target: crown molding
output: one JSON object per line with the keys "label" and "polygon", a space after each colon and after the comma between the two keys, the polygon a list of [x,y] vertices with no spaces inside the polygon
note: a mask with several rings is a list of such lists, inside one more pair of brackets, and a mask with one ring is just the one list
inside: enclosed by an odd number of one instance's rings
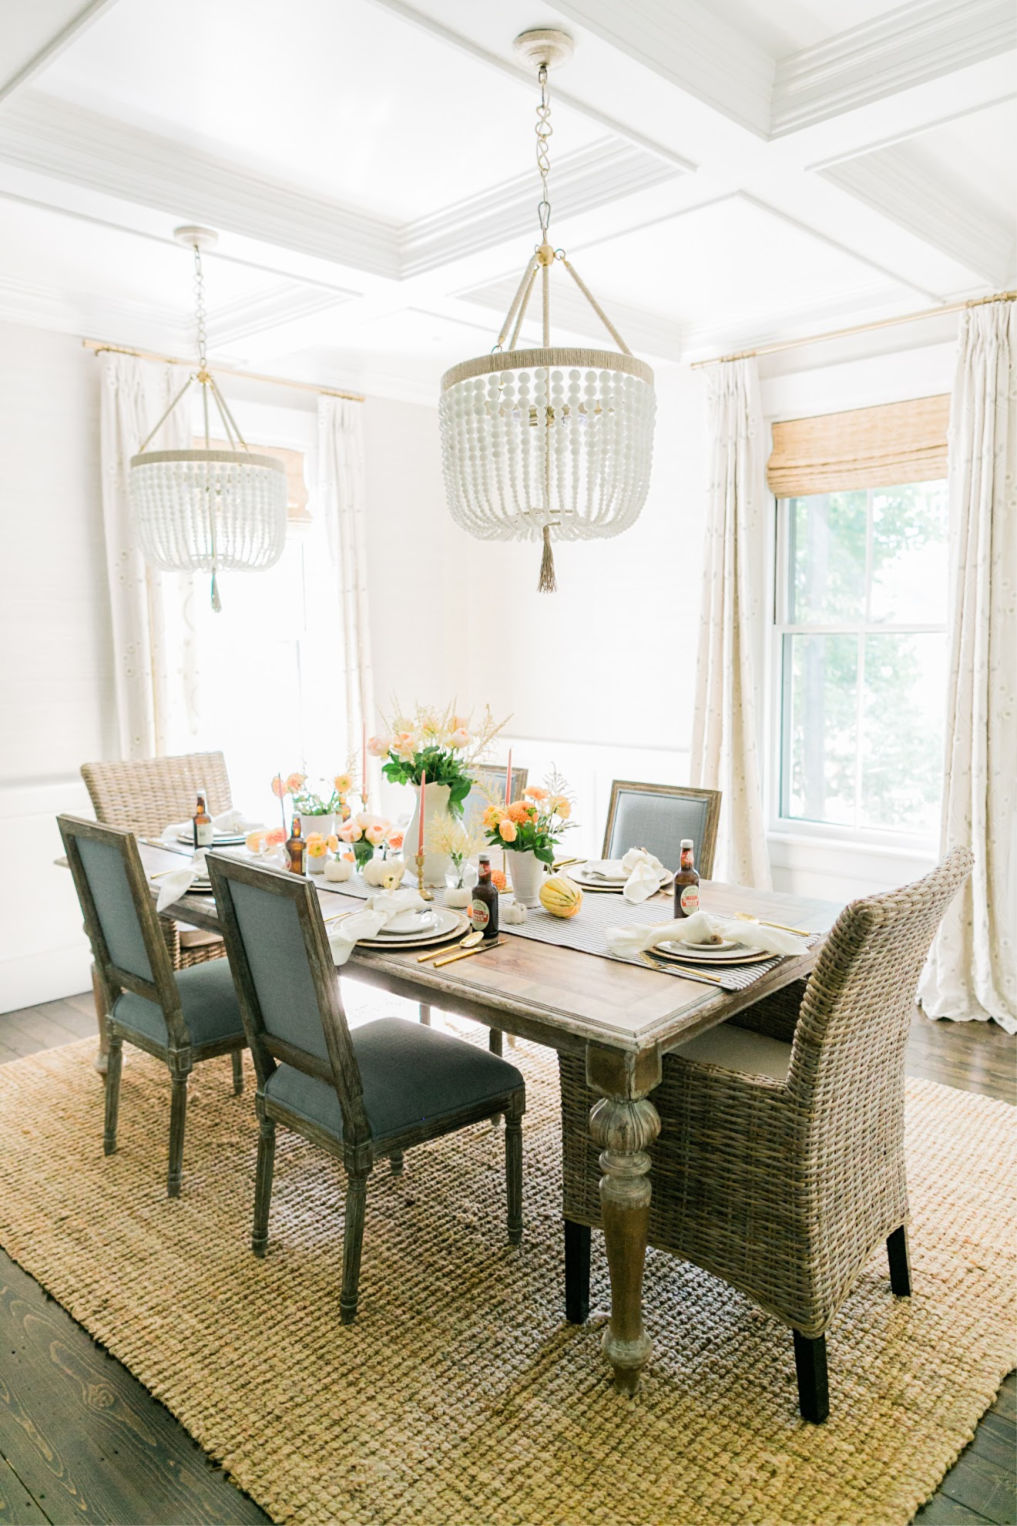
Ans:
{"label": "crown molding", "polygon": [[127,299],[116,300],[24,281],[0,274],[0,321],[69,333],[96,332],[114,335],[124,343],[149,344],[176,352],[194,346],[193,325],[182,320],[180,309]]}
{"label": "crown molding", "polygon": [[[412,277],[529,232],[537,234],[536,206],[538,194],[532,172],[514,177],[491,190],[406,225],[401,238],[402,276]],[[557,219],[591,211],[620,198],[677,178],[682,172],[655,155],[618,138],[605,138],[557,161],[554,168],[554,212]]]}
{"label": "crown molding", "polygon": [[770,130],[774,61],[771,55],[713,12],[709,5],[696,0],[627,0],[623,6],[616,0],[556,0],[554,8],[633,60],[758,135],[765,138]]}
{"label": "crown molding", "polygon": [[994,218],[978,204],[964,197],[962,188],[933,171],[910,144],[898,144],[820,170],[823,177],[999,289],[1012,283],[1017,257],[1017,242],[1011,227]]}
{"label": "crown molding", "polygon": [[0,79],[0,103],[51,62],[105,11],[115,4],[117,0],[88,0],[67,21],[64,25],[50,35],[46,42],[6,79]]}
{"label": "crown molding", "polygon": [[[611,301],[609,313],[612,321],[635,353],[673,361],[682,359],[686,346],[684,329],[674,322],[646,310]],[[597,347],[615,349],[615,344],[584,297],[568,283],[563,272],[556,282],[552,298],[554,326],[592,340]],[[502,317],[510,305],[518,284],[518,277],[514,275],[455,293],[457,298],[492,310],[496,316],[492,324],[492,340]],[[532,317],[522,330],[537,336],[537,319]]]}
{"label": "crown molding", "polygon": [[1017,26],[1011,0],[918,0],[776,62],[770,137],[781,137],[1017,48]]}
{"label": "crown molding", "polygon": [[28,90],[0,110],[0,160],[102,192],[275,245],[389,278],[399,276],[398,228],[392,223],[245,171],[228,162],[183,147],[161,136],[125,127],[123,123]]}
{"label": "crown molding", "polygon": [[237,302],[218,307],[211,312],[208,327],[210,348],[216,350],[239,343],[260,333],[282,328],[291,323],[343,305],[357,298],[356,292],[328,292],[291,282]]}

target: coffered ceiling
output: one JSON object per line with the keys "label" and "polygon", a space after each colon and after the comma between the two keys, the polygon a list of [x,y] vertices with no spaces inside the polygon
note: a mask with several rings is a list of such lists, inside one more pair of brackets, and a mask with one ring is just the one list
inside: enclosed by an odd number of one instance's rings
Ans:
{"label": "coffered ceiling", "polygon": [[[206,269],[213,357],[328,383],[432,402],[445,365],[490,348],[536,236],[535,84],[513,55],[513,35],[532,25],[563,25],[577,40],[573,60],[553,78],[552,231],[636,351],[662,367],[730,349],[949,302],[1015,284],[1017,25],[1010,0],[686,0],[572,0],[536,7],[528,0],[14,0],[0,5],[0,317],[177,353],[189,350],[192,294],[189,257],[171,241],[177,223],[206,222],[222,235]],[[556,333],[599,340],[599,323],[573,287],[555,297]]]}

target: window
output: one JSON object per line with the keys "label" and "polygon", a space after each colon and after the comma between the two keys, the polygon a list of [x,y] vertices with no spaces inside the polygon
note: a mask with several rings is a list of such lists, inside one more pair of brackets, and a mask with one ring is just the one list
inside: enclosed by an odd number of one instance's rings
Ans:
{"label": "window", "polygon": [[814,493],[778,499],[776,623],[780,819],[860,832],[933,837],[939,826],[946,675],[947,501],[945,480]]}

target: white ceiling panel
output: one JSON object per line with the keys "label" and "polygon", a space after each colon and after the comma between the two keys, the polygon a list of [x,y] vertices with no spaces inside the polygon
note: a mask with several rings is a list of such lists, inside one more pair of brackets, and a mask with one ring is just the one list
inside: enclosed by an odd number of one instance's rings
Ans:
{"label": "white ceiling panel", "polygon": [[911,150],[933,172],[953,183],[965,198],[974,199],[1012,228],[1017,210],[1017,100],[1017,96],[980,111],[961,116],[933,128],[911,141]]}
{"label": "white ceiling panel", "polygon": [[745,197],[734,196],[667,221],[663,221],[588,248],[569,251],[572,263],[611,314],[611,298],[652,309],[684,327],[701,331],[707,319],[726,331],[741,322],[752,328],[827,302],[840,305],[846,300],[881,299],[894,284],[859,260]]}
{"label": "white ceiling panel", "polygon": [[[378,216],[406,223],[521,173],[533,164],[536,86],[493,69],[365,0],[179,0],[127,0],[111,9],[44,73],[46,93],[190,147]],[[561,105],[555,112],[555,151],[572,154],[603,136],[603,128]]]}

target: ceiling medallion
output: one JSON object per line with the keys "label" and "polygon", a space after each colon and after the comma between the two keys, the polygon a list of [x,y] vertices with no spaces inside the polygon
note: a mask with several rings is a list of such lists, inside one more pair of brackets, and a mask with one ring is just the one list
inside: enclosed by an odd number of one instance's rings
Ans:
{"label": "ceiling medallion", "polygon": [[[208,366],[202,249],[214,247],[217,234],[201,227],[187,226],[174,230],[176,240],[194,249],[198,365],[130,461],[129,485],[130,500],[141,549],[148,562],[160,570],[211,572],[211,604],[216,613],[221,609],[217,575],[221,569],[264,570],[278,562],[285,545],[287,488],[285,469],[279,460],[250,452]],[[196,382],[202,388],[204,448],[149,451],[148,445]],[[210,400],[216,406],[230,449],[210,447]]]}
{"label": "ceiling medallion", "polygon": [[[619,534],[634,523],[644,504],[650,479],[655,403],[652,369],[633,355],[561,249],[550,244],[549,147],[551,133],[548,75],[551,66],[565,61],[574,49],[570,36],[553,28],[523,32],[515,41],[516,51],[536,68],[540,91],[536,130],[541,197],[538,207],[540,241],[528,262],[492,353],[454,365],[442,378],[439,413],[446,492],[452,519],[471,534],[483,539],[542,539],[543,551],[538,590],[556,589],[552,540],[591,539]],[[565,269],[619,348],[611,350],[552,347],[550,317],[551,273],[557,265]],[[542,346],[518,349],[519,336],[533,290],[539,279],[542,305]]]}

